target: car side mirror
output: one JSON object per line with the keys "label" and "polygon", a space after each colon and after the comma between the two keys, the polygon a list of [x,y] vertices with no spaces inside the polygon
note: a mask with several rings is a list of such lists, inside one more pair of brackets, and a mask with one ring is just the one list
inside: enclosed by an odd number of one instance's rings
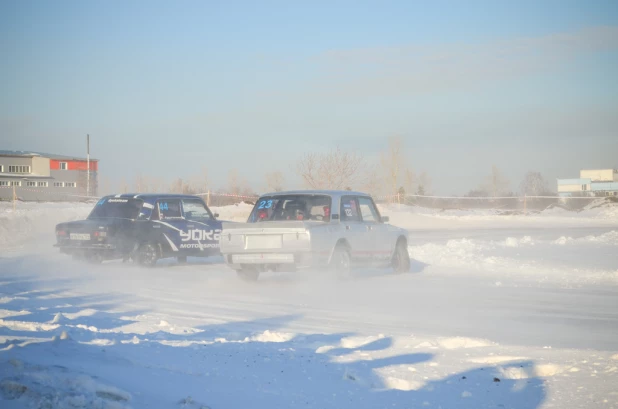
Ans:
{"label": "car side mirror", "polygon": [[381,219],[382,223],[388,223],[390,219],[388,216],[382,216]]}
{"label": "car side mirror", "polygon": [[214,217],[217,218],[219,217],[219,214],[218,213],[214,213]]}
{"label": "car side mirror", "polygon": [[333,214],[332,216],[331,214],[331,219],[334,220],[339,220],[339,215],[337,214]]}

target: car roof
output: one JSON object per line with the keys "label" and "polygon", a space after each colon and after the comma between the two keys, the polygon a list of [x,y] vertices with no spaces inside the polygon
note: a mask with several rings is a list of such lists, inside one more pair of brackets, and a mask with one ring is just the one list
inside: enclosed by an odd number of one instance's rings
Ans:
{"label": "car roof", "polygon": [[148,201],[152,201],[157,200],[163,198],[169,198],[190,199],[201,198],[195,195],[180,194],[160,193],[122,193],[124,194],[108,195],[104,197],[109,198],[131,198],[140,199]]}
{"label": "car roof", "polygon": [[366,193],[356,191],[342,190],[294,190],[292,191],[287,191],[273,192],[262,194],[261,197],[268,196],[294,195],[316,195],[339,196],[365,196],[369,197],[370,195]]}

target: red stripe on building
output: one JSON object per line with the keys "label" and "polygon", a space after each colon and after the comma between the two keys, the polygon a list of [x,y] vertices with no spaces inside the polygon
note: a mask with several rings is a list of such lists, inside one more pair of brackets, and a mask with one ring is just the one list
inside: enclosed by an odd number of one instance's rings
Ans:
{"label": "red stripe on building", "polygon": [[[84,171],[88,170],[87,161],[71,160],[50,160],[50,170],[61,170],[60,162],[67,163],[67,170],[80,170]],[[98,171],[98,161],[90,161],[90,171]]]}

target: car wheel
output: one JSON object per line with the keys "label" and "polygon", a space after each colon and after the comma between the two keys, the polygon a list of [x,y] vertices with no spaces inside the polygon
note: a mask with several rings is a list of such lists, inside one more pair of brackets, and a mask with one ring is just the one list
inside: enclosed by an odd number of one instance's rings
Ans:
{"label": "car wheel", "polygon": [[139,264],[147,267],[151,267],[155,266],[157,261],[159,258],[159,252],[157,246],[153,243],[145,243],[140,246],[138,251],[138,255],[137,260]]}
{"label": "car wheel", "polygon": [[237,274],[240,279],[244,281],[251,282],[255,282],[258,280],[260,273],[258,269],[257,268],[249,267],[244,267],[240,270],[237,270]]}
{"label": "car wheel", "polygon": [[396,273],[402,273],[409,272],[410,268],[410,259],[406,243],[404,240],[399,240],[397,243],[394,255],[391,263],[393,268]]}
{"label": "car wheel", "polygon": [[187,256],[178,256],[177,258],[177,262],[180,264],[186,264],[187,262]]}
{"label": "car wheel", "polygon": [[349,278],[351,274],[351,258],[349,249],[343,245],[338,245],[335,249],[331,258],[330,265],[330,269],[337,274],[340,278]]}

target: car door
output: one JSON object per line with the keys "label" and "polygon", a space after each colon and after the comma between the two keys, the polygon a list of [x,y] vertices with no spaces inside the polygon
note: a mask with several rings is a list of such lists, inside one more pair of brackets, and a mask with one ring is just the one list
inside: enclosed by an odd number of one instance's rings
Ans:
{"label": "car door", "polygon": [[367,254],[366,252],[368,248],[367,233],[366,227],[363,224],[359,211],[357,198],[353,196],[344,196],[341,198],[340,211],[340,221],[344,228],[344,236],[350,245],[351,249],[351,257],[356,261],[365,261]]}
{"label": "car door", "polygon": [[183,218],[186,220],[186,226],[187,230],[181,236],[181,248],[186,248],[192,250],[191,253],[195,255],[207,255],[218,252],[219,246],[219,240],[221,231],[219,222],[217,222],[212,214],[202,200],[198,198],[185,198],[181,200]]}
{"label": "car door", "polygon": [[183,242],[182,239],[186,234],[187,226],[186,220],[182,217],[181,199],[171,198],[163,198],[156,201],[151,218],[151,226],[154,236],[159,238],[165,257],[170,255],[177,256],[186,255],[185,246],[181,246]]}
{"label": "car door", "polygon": [[359,208],[363,224],[366,230],[368,249],[368,257],[377,261],[386,259],[391,256],[391,245],[388,236],[387,226],[381,222],[381,217],[373,201],[370,197],[362,196],[358,198]]}

